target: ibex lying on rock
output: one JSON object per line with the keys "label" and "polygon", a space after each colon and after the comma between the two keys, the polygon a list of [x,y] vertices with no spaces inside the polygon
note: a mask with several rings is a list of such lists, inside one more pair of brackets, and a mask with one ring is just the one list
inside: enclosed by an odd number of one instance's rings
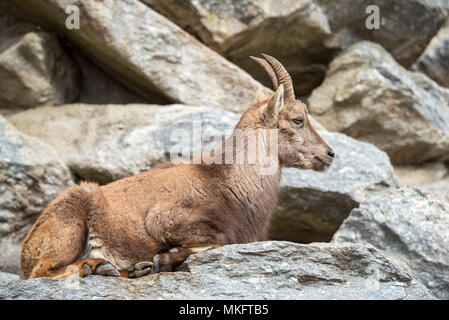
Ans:
{"label": "ibex lying on rock", "polygon": [[[269,159],[277,166],[274,174],[261,174],[261,163],[226,164],[208,163],[170,165],[117,181],[101,187],[94,183],[84,183],[69,188],[50,203],[24,240],[21,258],[21,278],[49,277],[62,278],[74,275],[83,277],[92,274],[132,277],[141,276],[150,272],[171,271],[193,253],[228,244],[265,240],[270,215],[276,204],[282,167],[291,167],[321,171],[327,170],[333,161],[334,154],[332,150],[314,129],[308,119],[306,106],[295,98],[291,77],[280,63],[272,57],[264,54],[264,59],[254,58],[269,74],[276,91],[272,96],[258,95],[258,102],[244,113],[234,130],[259,130],[274,129],[277,133],[277,153]],[[225,157],[225,142],[222,148],[206,155],[206,159]],[[233,151],[232,158],[236,158],[239,152],[247,152],[250,147],[246,139],[241,149]],[[267,144],[261,143],[262,148],[268,148]]]}

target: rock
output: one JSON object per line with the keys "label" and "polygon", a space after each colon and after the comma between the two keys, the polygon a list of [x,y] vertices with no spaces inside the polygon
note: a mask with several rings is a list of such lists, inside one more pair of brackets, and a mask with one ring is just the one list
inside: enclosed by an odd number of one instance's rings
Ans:
{"label": "rock", "polygon": [[[171,22],[138,0],[116,1],[78,0],[74,1],[56,0],[50,3],[45,0],[12,0],[38,23],[46,23],[64,34],[69,41],[93,58],[96,63],[115,75],[125,84],[133,88],[153,101],[158,99],[194,105],[204,105],[236,111],[244,110],[255,101],[256,90],[262,86],[248,74],[195,39]],[[65,11],[69,4],[79,7],[80,29],[74,31],[66,28],[65,23],[68,16]]]}
{"label": "rock", "polygon": [[2,281],[19,280],[19,276],[15,274],[3,272],[0,272],[0,282]]}
{"label": "rock", "polygon": [[283,170],[285,184],[280,196],[278,207],[271,221],[270,234],[271,239],[284,240],[305,243],[316,241],[330,241],[333,235],[352,210],[369,197],[388,188],[394,188],[398,185],[387,155],[372,145],[355,140],[342,134],[321,131],[320,133],[327,143],[334,149],[336,154],[334,163],[328,172],[324,173],[287,168]]}
{"label": "rock", "polygon": [[441,201],[444,201],[449,203],[449,174],[442,179],[424,187],[421,187],[420,189],[431,194],[432,196]]}
{"label": "rock", "polygon": [[[201,130],[204,137],[203,150],[210,150],[211,145],[217,146],[221,144],[221,137],[225,135],[227,129],[232,129],[241,117],[233,112],[226,111],[221,109],[180,105],[165,106],[151,105],[93,105],[75,104],[61,107],[43,107],[16,114],[7,119],[22,132],[38,138],[52,146],[60,152],[65,162],[79,178],[97,181],[103,184],[148,170],[156,164],[170,159],[170,152],[174,152],[172,148],[178,148],[181,138],[174,135],[178,132],[187,134],[187,139],[193,139],[192,129],[195,124],[201,125]],[[216,136],[220,138],[207,143],[207,137]]]}
{"label": "rock", "polygon": [[54,105],[72,102],[78,95],[79,70],[74,62],[62,47],[58,39],[54,34],[40,29],[29,24],[18,21],[10,16],[1,13],[0,18],[0,80],[0,114],[7,114],[45,104]]}
{"label": "rock", "polygon": [[443,203],[416,189],[405,188],[396,190],[373,197],[352,211],[333,238],[332,243],[355,243],[365,245],[370,244],[378,249],[390,260],[408,273],[415,279],[425,285],[434,296],[443,299],[449,299],[449,203]]}
{"label": "rock", "polygon": [[255,1],[251,0],[243,2],[230,0],[222,1],[175,1],[143,0],[148,4],[188,31],[195,35],[212,48],[243,68],[270,88],[272,84],[263,69],[247,57],[251,55],[258,56],[262,53],[271,54],[281,61],[295,80],[295,91],[298,96],[309,92],[321,82],[328,62],[336,48],[331,44],[327,45],[326,39],[330,37],[331,32],[326,15],[321,7],[311,1]]}
{"label": "rock", "polygon": [[21,244],[28,231],[36,219],[50,201],[67,186],[73,183],[68,168],[59,160],[59,156],[51,147],[35,138],[27,136],[19,132],[3,118],[0,115],[0,271],[18,273]]}
{"label": "rock", "polygon": [[107,74],[99,67],[92,62],[89,58],[78,52],[73,52],[73,56],[80,70],[81,78],[79,92],[80,90],[79,96],[76,102],[90,104],[120,104],[143,103],[151,103],[151,99],[148,99],[129,89],[111,76]]}
{"label": "rock", "polygon": [[0,299],[164,299],[392,299],[432,299],[425,288],[382,256],[375,248],[356,245],[317,244],[303,245],[285,242],[259,242],[248,244],[230,245],[192,256],[181,266],[182,272],[163,273],[146,276],[135,280],[131,279],[92,276],[82,279],[77,278],[56,280],[45,278],[17,281],[0,282]]}
{"label": "rock", "polygon": [[417,0],[401,0],[392,2],[387,0],[374,1],[380,12],[380,29],[367,30],[366,21],[369,15],[365,9],[374,2],[367,0],[346,0],[342,1],[312,0],[301,1],[293,0],[274,1],[270,0],[248,0],[244,1],[228,0],[221,1],[195,0],[180,1],[172,0],[141,0],[160,12],[218,52],[237,64],[268,85],[267,77],[254,62],[247,60],[248,55],[271,54],[284,63],[294,78],[296,94],[301,95],[309,94],[311,90],[320,84],[329,63],[335,54],[362,39],[381,43],[404,67],[409,67],[419,56],[443,23],[448,14],[449,2],[445,1]]}
{"label": "rock", "polygon": [[397,64],[391,56],[379,45],[368,42],[360,42],[350,47],[332,62],[322,85],[314,90],[309,100],[309,109],[316,119],[330,131],[339,131],[358,139],[374,144],[386,152],[394,164],[417,164],[428,160],[443,161],[449,158],[449,89],[442,88],[423,74],[410,72]]}
{"label": "rock", "polygon": [[419,165],[395,166],[394,169],[397,178],[401,185],[415,187],[422,187],[430,185],[442,179],[449,174],[449,168],[445,164],[437,162],[430,162]]}
{"label": "rock", "polygon": [[438,200],[449,202],[449,170],[448,166],[442,163],[435,163],[431,162],[420,165],[410,166],[398,166],[394,168],[395,173],[401,186],[414,187],[419,188],[421,191],[429,193]]}
{"label": "rock", "polygon": [[445,24],[431,41],[425,50],[421,55],[412,68],[423,72],[442,86],[449,87],[449,18]]}
{"label": "rock", "polygon": [[439,200],[449,202],[449,166],[442,163],[437,163],[431,162],[420,165],[410,166],[396,166],[394,169],[396,175],[401,186],[415,187],[424,192],[430,193],[434,197]]}

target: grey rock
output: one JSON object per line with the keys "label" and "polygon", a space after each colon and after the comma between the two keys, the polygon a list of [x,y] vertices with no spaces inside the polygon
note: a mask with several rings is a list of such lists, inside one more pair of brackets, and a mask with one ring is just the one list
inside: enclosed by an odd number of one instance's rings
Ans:
{"label": "grey rock", "polygon": [[395,174],[397,178],[401,185],[405,186],[418,187],[424,187],[430,185],[439,181],[449,175],[449,168],[444,163],[434,162],[430,162],[417,165],[394,166]]}
{"label": "grey rock", "polygon": [[[63,33],[69,41],[93,58],[95,62],[124,83],[153,101],[160,100],[196,105],[204,105],[236,111],[244,110],[255,101],[255,92],[262,86],[248,74],[195,39],[180,28],[138,0],[114,1],[80,0],[73,1],[57,0],[49,2],[45,0],[13,0],[12,2],[31,15],[31,18],[40,23],[45,23]],[[70,30],[64,27],[67,17],[66,8],[69,4],[77,6],[80,11],[80,30]]]}
{"label": "grey rock", "polygon": [[442,86],[449,87],[449,18],[445,24],[431,41],[419,58],[415,63],[412,68],[423,72]]}
{"label": "grey rock", "polygon": [[372,143],[387,153],[394,164],[416,164],[431,160],[443,161],[449,158],[449,90],[439,86],[423,74],[410,72],[401,67],[381,46],[368,42],[360,42],[350,47],[332,62],[322,85],[314,90],[309,100],[310,111],[319,122],[329,130],[342,132],[357,139]]}
{"label": "grey rock", "polygon": [[153,274],[136,280],[110,277],[90,276],[84,279],[73,278],[61,280],[54,280],[46,278],[0,282],[0,299],[194,299],[373,299],[432,299],[425,288],[385,258],[374,248],[357,245],[319,244],[302,245],[286,242],[260,242],[248,244],[231,245],[190,256],[180,268],[180,272]]}
{"label": "grey rock", "polygon": [[131,104],[127,105],[93,105],[76,104],[60,107],[42,107],[16,114],[7,119],[22,132],[38,138],[59,150],[65,162],[78,177],[99,182],[103,184],[148,170],[156,164],[170,160],[170,152],[183,151],[186,157],[192,156],[194,150],[190,153],[185,152],[189,147],[198,145],[198,137],[193,134],[193,126],[201,127],[202,150],[210,150],[219,145],[227,130],[233,128],[240,118],[239,114],[215,108],[174,105],[168,106]]}
{"label": "grey rock", "polygon": [[431,194],[432,196],[441,201],[444,201],[449,203],[449,175],[442,179],[431,184],[420,188],[422,190]]}
{"label": "grey rock", "polygon": [[[285,64],[295,80],[295,90],[298,95],[307,94],[322,81],[327,65],[336,53],[361,40],[369,40],[382,44],[403,66],[408,67],[417,59],[431,39],[439,29],[448,15],[449,1],[417,0],[401,0],[397,1],[381,0],[345,0],[341,1],[315,0],[298,1],[294,0],[219,0],[189,0],[185,1],[169,0],[142,0],[217,51],[249,72],[265,84],[269,84],[266,76],[255,63],[248,60],[247,56],[268,53],[278,58]],[[369,15],[366,11],[367,6],[376,4],[380,12],[380,29],[368,30],[365,24]]]}
{"label": "grey rock", "polygon": [[366,245],[372,245],[381,251],[386,257],[408,273],[415,279],[425,285],[434,296],[443,299],[449,299],[449,203],[440,202],[429,195],[416,189],[406,188],[392,191],[376,196],[361,204],[359,208],[354,209],[333,238],[332,243],[344,243],[348,242]]}
{"label": "grey rock", "polygon": [[19,261],[21,246],[23,240],[32,225],[47,204],[69,185],[73,183],[68,169],[60,159],[56,151],[51,147],[35,138],[27,136],[19,132],[0,115],[0,271],[18,273],[20,268]]}
{"label": "grey rock", "polygon": [[151,103],[151,99],[146,98],[128,88],[117,80],[113,78],[113,75],[109,75],[87,57],[81,53],[77,52],[73,52],[73,56],[80,70],[80,78],[79,97],[74,101],[78,103],[95,104],[120,104],[143,103]]}
{"label": "grey rock", "polygon": [[419,189],[424,192],[428,192],[434,197],[439,200],[449,202],[449,166],[442,163],[434,162],[430,162],[419,165],[407,166],[396,166],[394,170],[398,180],[402,186],[414,187]]}
{"label": "grey rock", "polygon": [[280,198],[277,210],[272,219],[270,229],[270,237],[274,239],[299,242],[330,241],[333,235],[351,211],[368,198],[389,188],[396,188],[398,184],[394,175],[392,167],[386,154],[372,145],[355,140],[343,134],[320,131],[321,135],[334,150],[336,155],[334,163],[328,172],[323,173],[306,170],[306,171],[288,168],[283,170],[283,175],[285,182]]}
{"label": "grey rock", "polygon": [[296,94],[301,95],[309,92],[320,83],[326,69],[326,65],[335,50],[334,45],[325,41],[332,36],[328,20],[322,7],[312,1],[257,1],[253,0],[237,1],[232,0],[220,1],[177,1],[143,0],[148,4],[188,31],[195,35],[212,48],[243,68],[260,81],[271,88],[271,83],[264,70],[247,57],[251,55],[258,56],[262,53],[272,54],[284,64],[294,79],[295,89]]}
{"label": "grey rock", "polygon": [[0,272],[0,282],[4,281],[15,280],[19,280],[19,276],[15,274],[3,272]]}
{"label": "grey rock", "polygon": [[78,96],[79,71],[75,63],[64,50],[56,35],[23,22],[18,21],[9,15],[2,13],[0,17],[0,80],[0,114],[7,114],[45,104],[52,105],[70,103]]}

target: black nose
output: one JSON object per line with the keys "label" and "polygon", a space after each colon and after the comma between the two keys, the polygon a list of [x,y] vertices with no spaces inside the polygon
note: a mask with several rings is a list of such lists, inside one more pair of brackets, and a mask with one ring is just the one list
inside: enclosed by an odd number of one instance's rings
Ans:
{"label": "black nose", "polygon": [[334,158],[335,154],[333,151],[328,151],[327,155],[328,154],[331,158]]}

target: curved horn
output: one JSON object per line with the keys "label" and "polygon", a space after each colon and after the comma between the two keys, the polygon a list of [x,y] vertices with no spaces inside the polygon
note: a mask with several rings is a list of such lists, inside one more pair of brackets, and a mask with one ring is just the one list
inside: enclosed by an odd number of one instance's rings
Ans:
{"label": "curved horn", "polygon": [[278,84],[283,84],[285,89],[285,100],[288,101],[288,100],[293,101],[295,100],[295,97],[293,85],[291,77],[282,64],[277,60],[274,57],[264,54],[261,55],[266,59],[273,69],[276,75],[278,82]]}
{"label": "curved horn", "polygon": [[275,91],[278,87],[278,81],[273,69],[269,63],[265,60],[264,59],[252,56],[249,57],[261,65],[268,74],[272,82]]}

